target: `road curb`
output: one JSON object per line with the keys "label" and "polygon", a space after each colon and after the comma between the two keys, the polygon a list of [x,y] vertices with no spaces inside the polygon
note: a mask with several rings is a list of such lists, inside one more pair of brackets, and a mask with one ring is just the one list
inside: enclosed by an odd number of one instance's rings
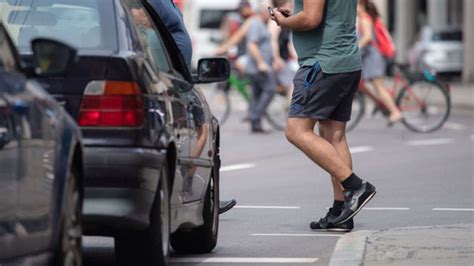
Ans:
{"label": "road curb", "polygon": [[329,266],[358,266],[362,265],[365,254],[367,242],[368,237],[376,231],[363,230],[347,234],[341,237],[338,241],[335,248],[330,260]]}

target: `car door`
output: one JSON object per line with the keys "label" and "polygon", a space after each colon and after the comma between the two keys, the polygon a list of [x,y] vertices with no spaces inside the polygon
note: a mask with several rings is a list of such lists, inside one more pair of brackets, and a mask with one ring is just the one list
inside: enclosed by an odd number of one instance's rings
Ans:
{"label": "car door", "polygon": [[0,259],[10,258],[19,254],[22,249],[21,240],[21,230],[18,230],[18,215],[19,185],[21,165],[21,125],[18,124],[18,114],[21,113],[21,107],[17,103],[17,96],[21,91],[25,81],[24,77],[18,73],[18,57],[3,26],[0,23],[0,251]]}
{"label": "car door", "polygon": [[177,154],[177,163],[171,201],[171,205],[177,206],[188,198],[187,179],[188,181],[188,163],[190,155],[190,133],[187,115],[187,104],[185,100],[178,92],[180,87],[185,85],[176,78],[176,73],[173,68],[168,54],[163,43],[163,39],[160,33],[156,28],[145,8],[140,1],[136,1],[133,5],[124,4],[128,9],[135,28],[146,56],[144,63],[145,70],[152,81],[151,88],[148,93],[147,97],[153,106],[157,106],[165,102],[167,112],[166,123],[170,126],[176,146]]}
{"label": "car door", "polygon": [[3,65],[12,69],[10,73],[2,75],[3,81],[11,88],[5,98],[13,112],[12,119],[19,145],[18,158],[17,201],[15,232],[21,249],[17,250],[17,256],[43,250],[49,245],[48,241],[52,208],[54,176],[54,163],[56,144],[56,126],[58,117],[56,104],[40,87],[38,83],[27,80],[23,74],[18,73],[16,68],[18,55],[4,28],[0,26],[0,35],[4,41],[0,45],[1,53],[10,53],[11,60],[4,59]]}
{"label": "car door", "polygon": [[190,151],[189,156],[181,161],[184,180],[182,191],[183,198],[185,202],[201,201],[204,196],[209,180],[212,163],[208,155],[209,136],[208,127],[209,125],[200,100],[196,93],[197,91],[193,88],[194,84],[190,75],[188,67],[184,62],[181,53],[178,49],[172,37],[152,7],[148,5],[148,11],[158,30],[165,47],[167,54],[172,56],[169,57],[174,75],[172,80],[174,89],[172,93],[176,99],[178,99],[185,108],[185,114],[187,122],[186,132],[190,143]]}
{"label": "car door", "polygon": [[[15,230],[15,226],[17,221],[18,179],[20,154],[19,149],[19,142],[15,130],[15,126],[13,118],[13,112],[6,98],[8,92],[6,86],[0,81],[0,251],[0,260],[14,256],[16,251],[19,247],[19,242]],[[2,77],[5,74],[2,68],[0,75],[0,80],[3,80]],[[3,61],[3,52],[0,51],[0,61]],[[1,39],[0,44],[1,47]]]}

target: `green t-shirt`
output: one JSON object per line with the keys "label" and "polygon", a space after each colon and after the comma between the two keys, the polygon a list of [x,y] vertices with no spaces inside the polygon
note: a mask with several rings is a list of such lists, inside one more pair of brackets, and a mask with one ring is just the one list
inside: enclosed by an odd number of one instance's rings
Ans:
{"label": "green t-shirt", "polygon": [[[334,74],[358,71],[362,68],[361,58],[358,47],[358,42],[356,34],[356,18],[357,0],[326,0],[322,22],[318,27],[312,30],[303,32],[297,31],[293,31],[293,41],[298,55],[298,59],[300,66],[311,66],[318,62],[324,73]],[[294,0],[294,15],[303,10],[303,0]]]}

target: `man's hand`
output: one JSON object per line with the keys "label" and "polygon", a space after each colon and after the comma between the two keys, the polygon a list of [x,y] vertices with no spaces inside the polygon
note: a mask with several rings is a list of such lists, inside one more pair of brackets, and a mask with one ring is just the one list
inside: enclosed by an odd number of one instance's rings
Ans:
{"label": "man's hand", "polygon": [[270,17],[272,18],[271,19],[275,21],[277,24],[277,25],[281,26],[281,21],[285,20],[286,18],[286,17],[283,13],[278,10],[279,9],[274,8],[273,11],[274,11],[274,15]]}
{"label": "man's hand", "polygon": [[287,17],[291,16],[292,12],[293,11],[287,8],[278,8],[277,10],[281,13],[286,17]]}
{"label": "man's hand", "polygon": [[270,72],[270,68],[267,64],[262,62],[263,63],[259,63],[257,66],[257,68],[260,73],[264,73],[266,74]]}
{"label": "man's hand", "polygon": [[273,62],[273,69],[277,71],[278,71],[282,70],[285,64],[282,58],[281,57],[279,58],[275,58]]}
{"label": "man's hand", "polygon": [[216,56],[220,56],[224,55],[229,51],[225,48],[223,47],[218,47],[214,52],[214,53]]}

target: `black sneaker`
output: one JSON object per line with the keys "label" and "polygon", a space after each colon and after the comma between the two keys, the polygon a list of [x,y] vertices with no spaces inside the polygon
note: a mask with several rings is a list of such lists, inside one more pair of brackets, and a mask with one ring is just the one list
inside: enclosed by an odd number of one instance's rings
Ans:
{"label": "black sneaker", "polygon": [[342,208],[341,214],[333,221],[335,225],[340,225],[351,219],[353,217],[373,198],[376,193],[376,190],[374,186],[367,182],[365,182],[360,189],[354,191],[348,190],[344,191],[345,202]]}
{"label": "black sneaker", "polygon": [[354,224],[353,219],[350,219],[346,222],[339,225],[334,225],[333,221],[338,217],[332,214],[332,207],[323,219],[322,217],[318,222],[311,222],[310,227],[313,230],[318,230],[332,232],[349,232],[353,230]]}

